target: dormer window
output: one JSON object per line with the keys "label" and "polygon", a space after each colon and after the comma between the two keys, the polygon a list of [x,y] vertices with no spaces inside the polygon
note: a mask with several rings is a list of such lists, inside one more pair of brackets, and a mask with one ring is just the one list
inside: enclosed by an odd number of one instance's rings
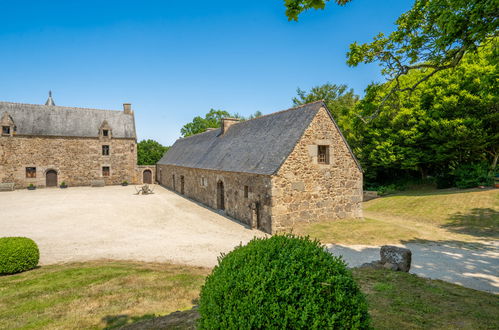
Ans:
{"label": "dormer window", "polygon": [[109,135],[109,130],[105,129],[103,129],[102,133],[104,137],[108,137]]}
{"label": "dormer window", "polygon": [[10,135],[10,126],[2,126],[2,135]]}
{"label": "dormer window", "polygon": [[106,120],[104,120],[101,125],[99,129],[99,136],[102,138],[108,139],[111,138],[112,134],[112,130],[111,128]]}
{"label": "dormer window", "polygon": [[16,131],[16,127],[14,122],[11,116],[6,112],[4,112],[1,117],[0,119],[1,133],[2,136],[12,136]]}

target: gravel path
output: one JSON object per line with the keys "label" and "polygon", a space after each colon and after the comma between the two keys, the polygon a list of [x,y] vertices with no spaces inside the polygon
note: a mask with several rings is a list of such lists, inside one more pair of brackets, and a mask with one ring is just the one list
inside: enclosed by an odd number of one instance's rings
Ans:
{"label": "gravel path", "polygon": [[57,263],[101,259],[134,260],[160,262],[169,262],[208,267],[214,266],[221,252],[228,252],[241,243],[245,244],[255,236],[265,236],[262,232],[250,229],[205,207],[184,198],[159,186],[155,186],[155,195],[135,195],[134,186],[109,186],[101,188],[81,187],[38,189],[34,191],[22,190],[0,193],[0,236],[26,236],[35,240],[41,249],[40,264],[44,265]]}
{"label": "gravel path", "polygon": [[[412,264],[410,273],[429,278],[442,280],[478,290],[499,294],[499,242],[490,242],[485,244],[476,243],[459,246],[455,244],[418,244],[412,243],[405,245],[401,245],[412,250]],[[367,262],[380,259],[380,246],[352,245],[328,245],[329,251],[335,255],[341,255],[351,268]]]}

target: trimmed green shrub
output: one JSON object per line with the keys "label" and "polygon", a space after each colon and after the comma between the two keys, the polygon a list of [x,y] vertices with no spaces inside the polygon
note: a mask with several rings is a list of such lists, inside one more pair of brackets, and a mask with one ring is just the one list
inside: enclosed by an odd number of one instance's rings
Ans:
{"label": "trimmed green shrub", "polygon": [[318,241],[313,241],[306,237],[299,237],[291,235],[276,235],[270,238],[261,239],[255,238],[246,245],[237,247],[231,252],[220,257],[218,264],[207,278],[200,294],[199,308],[200,316],[199,325],[201,329],[256,329],[269,328],[274,329],[295,328],[320,329],[324,328],[359,329],[368,329],[370,320],[366,300],[342,259],[333,256],[324,249]]}
{"label": "trimmed green shrub", "polygon": [[2,237],[0,240],[0,274],[2,275],[18,273],[32,269],[37,266],[39,259],[39,250],[37,244],[31,239],[24,237]]}
{"label": "trimmed green shrub", "polygon": [[485,186],[489,186],[493,184],[493,178],[489,170],[488,164],[484,163],[478,163],[476,164],[472,164],[462,165],[457,168],[454,172],[456,179],[456,186],[461,189],[477,187],[482,185]]}

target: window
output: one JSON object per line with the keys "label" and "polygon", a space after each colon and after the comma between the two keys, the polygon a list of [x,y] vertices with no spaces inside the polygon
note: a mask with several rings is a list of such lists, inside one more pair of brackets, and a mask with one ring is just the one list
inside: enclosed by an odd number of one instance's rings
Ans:
{"label": "window", "polygon": [[10,135],[10,126],[2,126],[2,134],[9,135]]}
{"label": "window", "polygon": [[110,168],[111,167],[106,166],[102,167],[102,176],[105,177],[109,177],[110,175]]}
{"label": "window", "polygon": [[248,198],[249,192],[249,187],[245,185],[244,188],[244,197],[247,198]]}
{"label": "window", "polygon": [[103,145],[102,148],[102,155],[107,156],[109,155],[110,148],[109,145]]}
{"label": "window", "polygon": [[318,148],[318,163],[321,164],[329,164],[329,146],[323,145],[319,145]]}
{"label": "window", "polygon": [[26,167],[26,178],[36,178],[36,167]]}
{"label": "window", "polygon": [[208,186],[208,182],[206,177],[201,177],[201,185],[202,187],[206,187]]}
{"label": "window", "polygon": [[108,137],[109,135],[109,130],[105,129],[103,129],[103,135],[104,137]]}

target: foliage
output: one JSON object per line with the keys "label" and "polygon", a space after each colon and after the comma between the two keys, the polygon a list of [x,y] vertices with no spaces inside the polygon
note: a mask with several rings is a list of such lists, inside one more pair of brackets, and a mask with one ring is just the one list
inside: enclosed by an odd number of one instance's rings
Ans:
{"label": "foliage", "polygon": [[[467,53],[476,54],[479,48],[494,40],[499,26],[497,1],[491,0],[416,0],[412,8],[397,19],[396,23],[397,29],[388,36],[380,32],[371,43],[361,44],[355,43],[351,44],[347,62],[351,66],[356,66],[360,63],[367,63],[378,62],[382,68],[381,72],[388,80],[395,82],[390,86],[391,90],[387,93],[383,102],[399,91],[413,90],[420,84],[438,72],[451,68],[456,67]],[[285,0],[286,12],[289,19],[297,20],[299,13],[309,9],[323,9],[329,0]],[[399,78],[415,70],[423,72],[409,85],[401,86]],[[347,1],[335,1],[341,5]],[[373,114],[372,118],[378,115],[378,111]]]}
{"label": "foliage", "polygon": [[26,271],[34,268],[37,266],[39,259],[39,250],[37,244],[31,239],[24,237],[2,237],[0,240],[0,274],[13,274]]}
{"label": "foliage", "polygon": [[457,187],[463,189],[467,188],[471,188],[479,186],[489,186],[493,184],[493,178],[489,170],[487,163],[477,163],[475,164],[465,164],[461,165],[455,169],[454,173],[455,177],[455,183]]}
{"label": "foliage", "polygon": [[[499,155],[499,98],[496,87],[497,68],[494,60],[497,56],[497,49],[489,45],[481,49],[477,55],[467,54],[459,67],[451,71],[443,71],[421,84],[416,92],[401,95],[397,105],[382,104],[382,100],[390,90],[393,83],[369,86],[364,99],[359,102],[357,109],[362,117],[370,116],[380,105],[382,110],[378,118],[366,123],[356,116],[352,125],[358,139],[354,141],[354,150],[360,159],[366,171],[366,181],[379,181],[380,177],[396,175],[403,172],[410,174],[418,171],[423,179],[430,175],[445,176],[459,165],[489,160],[493,167]],[[419,79],[423,72],[415,71],[401,79],[403,84],[410,85]]]}
{"label": "foliage", "polygon": [[222,110],[209,109],[211,110],[206,114],[204,118],[199,116],[194,117],[192,121],[184,125],[181,130],[182,137],[187,137],[192,135],[201,133],[205,132],[209,128],[219,128],[221,124],[221,120],[224,118],[237,118],[242,121],[256,118],[262,116],[262,112],[258,111],[252,114],[247,118],[237,113],[231,115],[229,112]]}
{"label": "foliage", "polygon": [[364,329],[369,327],[369,317],[365,300],[350,272],[342,260],[329,254],[318,242],[306,238],[289,235],[277,235],[267,239],[254,239],[245,246],[236,247],[233,251],[219,259],[219,264],[207,278],[200,294],[200,328],[239,328],[243,329],[260,328],[346,328]]}
{"label": "foliage", "polygon": [[150,140],[144,140],[140,141],[137,145],[137,151],[138,165],[152,165],[157,163],[169,148],[160,144],[160,143],[154,140],[148,139]]}
{"label": "foliage", "polygon": [[351,126],[354,113],[355,107],[359,99],[358,95],[354,93],[353,89],[349,89],[347,85],[339,85],[327,83],[322,85],[313,87],[309,92],[297,88],[297,97],[293,98],[293,104],[296,106],[316,101],[323,100],[334,118],[338,124],[342,132],[350,143],[352,144],[354,139],[354,133]]}

